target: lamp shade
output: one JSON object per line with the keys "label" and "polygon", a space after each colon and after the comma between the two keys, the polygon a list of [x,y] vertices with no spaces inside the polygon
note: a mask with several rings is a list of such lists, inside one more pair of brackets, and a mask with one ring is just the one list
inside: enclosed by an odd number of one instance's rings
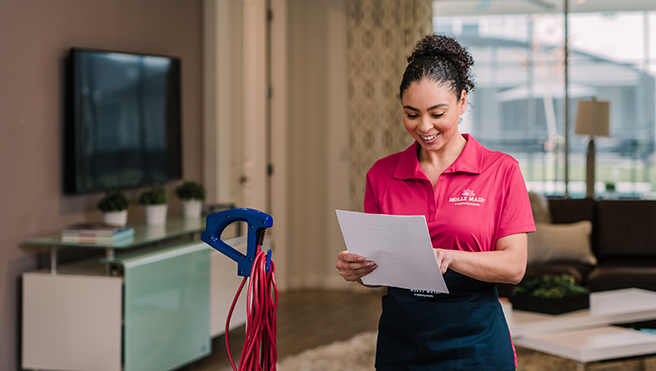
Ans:
{"label": "lamp shade", "polygon": [[575,128],[575,134],[594,136],[609,136],[609,102],[592,100],[590,101],[578,100]]}

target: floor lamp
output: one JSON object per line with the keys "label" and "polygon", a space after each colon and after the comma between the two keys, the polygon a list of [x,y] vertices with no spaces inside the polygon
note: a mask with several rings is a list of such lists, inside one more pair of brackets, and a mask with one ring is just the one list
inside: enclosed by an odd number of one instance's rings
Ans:
{"label": "floor lamp", "polygon": [[586,167],[586,198],[595,198],[595,147],[594,138],[600,136],[609,136],[609,102],[598,101],[593,98],[591,101],[581,100],[578,101],[575,127],[575,134],[590,136],[587,152]]}

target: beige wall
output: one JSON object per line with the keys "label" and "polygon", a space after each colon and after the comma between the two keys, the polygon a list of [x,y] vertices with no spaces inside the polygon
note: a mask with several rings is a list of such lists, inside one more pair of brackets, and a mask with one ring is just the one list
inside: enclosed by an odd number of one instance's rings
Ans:
{"label": "beige wall", "polygon": [[[184,178],[202,180],[201,99],[201,69],[202,29],[200,0],[1,0],[0,5],[0,211],[0,346],[0,370],[19,370],[19,278],[22,272],[36,268],[47,250],[21,245],[22,240],[49,232],[54,232],[66,225],[79,220],[101,218],[94,206],[100,195],[68,196],[62,194],[62,146],[64,63],[66,52],[71,46],[177,56],[182,58]],[[133,207],[130,211],[133,217],[141,217],[139,208]],[[173,199],[171,207],[179,207]]]}
{"label": "beige wall", "polygon": [[337,253],[345,248],[335,216],[335,209],[345,209],[349,208],[348,155],[348,114],[346,7],[346,0],[289,0],[288,28],[289,42],[289,76],[288,89],[289,93],[288,180],[288,259],[286,268],[291,288],[306,287],[347,287],[334,267]]}

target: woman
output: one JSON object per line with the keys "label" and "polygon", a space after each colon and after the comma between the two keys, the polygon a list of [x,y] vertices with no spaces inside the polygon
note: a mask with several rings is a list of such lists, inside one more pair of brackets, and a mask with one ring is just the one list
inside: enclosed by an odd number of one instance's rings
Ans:
{"label": "woman", "polygon": [[[518,284],[525,272],[527,251],[527,233],[535,230],[527,192],[517,161],[508,155],[486,149],[471,136],[458,132],[459,117],[465,112],[467,95],[475,88],[469,71],[474,62],[469,53],[454,39],[437,35],[429,35],[419,41],[410,57],[400,87],[404,127],[416,142],[407,149],[377,161],[367,174],[367,185],[364,204],[365,212],[402,215],[425,215],[436,257],[450,293],[442,294],[389,287],[387,295],[383,299],[383,310],[379,325],[376,364],[377,370],[514,370],[516,366],[513,347],[494,282]],[[360,278],[376,269],[376,263],[361,256],[342,251],[338,255],[337,268],[345,280],[362,282]]]}

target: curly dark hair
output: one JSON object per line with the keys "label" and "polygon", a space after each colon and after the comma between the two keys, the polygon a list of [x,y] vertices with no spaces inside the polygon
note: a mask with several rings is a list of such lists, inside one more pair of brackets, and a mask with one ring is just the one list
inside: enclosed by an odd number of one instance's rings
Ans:
{"label": "curly dark hair", "polygon": [[463,90],[468,93],[475,89],[473,76],[470,70],[475,62],[469,52],[453,38],[436,34],[429,34],[416,43],[412,53],[407,59],[408,64],[404,73],[400,88],[399,98],[401,99],[404,93],[412,83],[427,78],[439,84],[449,85],[459,100]]}

